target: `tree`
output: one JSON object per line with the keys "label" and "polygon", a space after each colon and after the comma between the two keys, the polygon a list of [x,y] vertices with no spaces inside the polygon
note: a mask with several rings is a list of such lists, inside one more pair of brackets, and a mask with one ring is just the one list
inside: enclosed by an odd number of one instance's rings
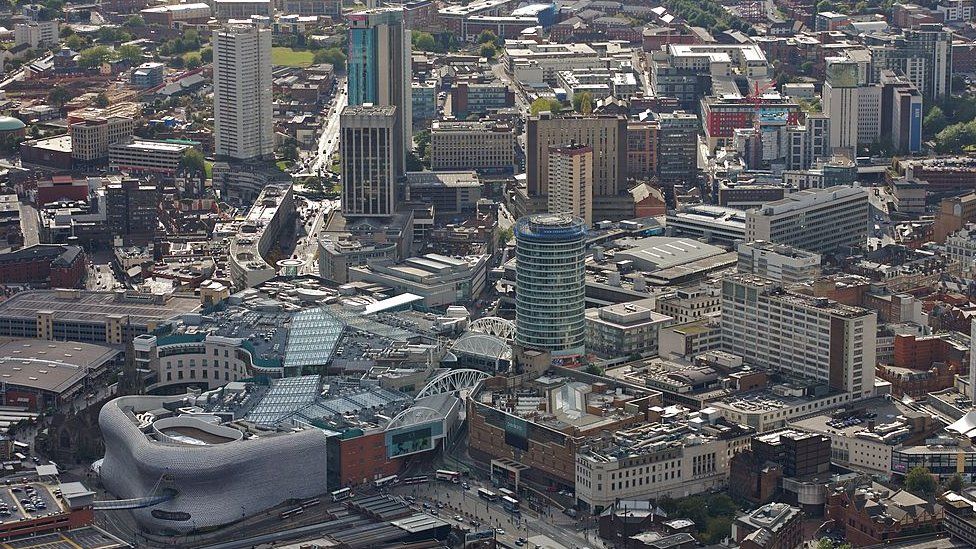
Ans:
{"label": "tree", "polygon": [[922,127],[925,132],[930,135],[936,135],[948,126],[948,121],[942,109],[938,106],[933,106],[923,120]]}
{"label": "tree", "polygon": [[581,92],[574,94],[573,101],[572,101],[574,110],[583,114],[591,114],[593,107],[593,98],[591,92]]}
{"label": "tree", "polygon": [[201,55],[194,53],[186,56],[185,60],[187,69],[194,69],[199,68],[202,64]]}
{"label": "tree", "polygon": [[548,111],[556,114],[562,110],[562,103],[556,99],[540,98],[534,100],[530,106],[530,111],[532,115],[538,115],[539,113]]}
{"label": "tree", "polygon": [[96,46],[82,50],[79,54],[78,64],[82,67],[88,69],[96,68],[109,59],[111,55],[111,51],[106,46]]}
{"label": "tree", "polygon": [[492,31],[486,29],[479,34],[477,41],[480,44],[490,43],[494,44],[498,38],[496,34]]}
{"label": "tree", "polygon": [[412,43],[414,48],[420,51],[436,51],[436,42],[432,34],[424,32],[412,32]]}
{"label": "tree", "polygon": [[77,34],[72,34],[65,39],[65,45],[69,48],[75,51],[79,51],[87,47],[88,43],[86,39],[81,36]]}
{"label": "tree", "polygon": [[963,479],[959,473],[955,473],[950,479],[948,483],[948,488],[953,491],[959,493],[963,488]]}
{"label": "tree", "polygon": [[103,92],[97,95],[94,102],[95,106],[100,108],[104,108],[109,106],[110,102],[107,95]]}
{"label": "tree", "polygon": [[346,56],[338,47],[333,47],[327,49],[321,50],[315,53],[314,58],[314,63],[319,64],[324,63],[328,63],[333,65],[338,72],[344,70],[346,61]]}
{"label": "tree", "polygon": [[603,375],[603,370],[598,366],[594,364],[590,364],[585,368],[584,372],[594,375]]}
{"label": "tree", "polygon": [[480,56],[490,60],[494,59],[496,52],[494,46],[490,44],[486,44],[481,47],[480,52]]}
{"label": "tree", "polygon": [[186,151],[180,161],[180,166],[184,169],[191,173],[203,175],[206,171],[206,162],[203,154],[197,148],[189,148]]}
{"label": "tree", "polygon": [[131,28],[144,27],[145,23],[144,19],[139,15],[131,15],[124,21],[123,26],[127,28]]}
{"label": "tree", "polygon": [[825,537],[818,540],[817,544],[816,549],[833,549],[834,545],[832,539]]}
{"label": "tree", "polygon": [[56,107],[60,108],[71,99],[72,95],[68,89],[62,86],[54,86],[48,94],[48,102]]}
{"label": "tree", "polygon": [[294,138],[288,137],[281,146],[281,153],[283,158],[290,161],[294,161],[298,159],[299,154],[297,142]]}
{"label": "tree", "polygon": [[211,63],[213,60],[213,48],[208,47],[201,49],[200,53],[200,57],[203,63]]}
{"label": "tree", "polygon": [[707,536],[707,543],[717,543],[731,534],[731,529],[732,523],[730,518],[726,517],[719,517],[708,520],[705,536]]}
{"label": "tree", "polygon": [[143,52],[140,47],[133,44],[127,44],[121,46],[115,50],[115,54],[116,58],[126,60],[133,65],[137,65],[143,62]]}
{"label": "tree", "polygon": [[935,494],[937,487],[936,482],[929,470],[923,466],[918,466],[911,469],[905,477],[905,488],[910,492],[921,497],[927,497]]}

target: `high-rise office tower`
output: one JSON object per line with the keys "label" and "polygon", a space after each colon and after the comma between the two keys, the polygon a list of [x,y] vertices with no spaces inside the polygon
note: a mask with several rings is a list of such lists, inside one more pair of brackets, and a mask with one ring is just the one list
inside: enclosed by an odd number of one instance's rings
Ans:
{"label": "high-rise office tower", "polygon": [[907,77],[895,71],[883,70],[880,76],[881,85],[883,90],[882,94],[880,114],[881,134],[890,139],[893,146],[900,152],[917,152],[921,151],[922,129],[923,97],[921,93]]}
{"label": "high-rise office tower", "polygon": [[733,275],[723,279],[722,296],[721,335],[723,349],[741,356],[747,362],[800,377],[820,380],[834,389],[851,393],[853,398],[864,398],[873,395],[875,377],[877,316],[874,311],[840,304],[831,300],[788,291],[773,280],[753,275]]}
{"label": "high-rise office tower", "polygon": [[143,182],[137,179],[125,178],[121,182],[107,185],[105,194],[106,204],[106,225],[112,237],[122,237],[125,243],[144,243],[152,240],[157,228],[157,212],[159,205],[159,194],[155,185]]}
{"label": "high-rise office tower", "polygon": [[[370,104],[396,107],[402,133],[401,141],[404,147],[412,147],[411,33],[405,27],[402,7],[384,7],[361,11],[349,15],[347,19],[349,26],[348,55],[348,105]],[[399,151],[405,158],[406,150]]]}
{"label": "high-rise office tower", "polygon": [[569,359],[583,354],[585,343],[585,238],[586,232],[583,220],[568,214],[537,214],[518,219],[514,229],[516,244],[516,342],[524,348],[551,352],[554,358]]}
{"label": "high-rise office tower", "polygon": [[403,149],[400,127],[401,120],[395,106],[376,106],[367,104],[345,107],[340,116],[340,139],[342,194],[342,214],[347,217],[380,216],[391,216],[395,211],[397,196],[397,182],[403,174],[403,159],[397,152]]}
{"label": "high-rise office tower", "polygon": [[588,226],[592,226],[593,148],[587,145],[575,144],[551,147],[549,151],[548,181],[548,213],[567,213],[582,218]]}
{"label": "high-rise office tower", "polygon": [[826,61],[826,76],[823,88],[822,101],[824,113],[830,118],[830,143],[832,147],[837,148],[856,149],[858,143],[859,115],[860,105],[858,95],[861,84],[859,76],[857,63],[841,57],[828,57]]}
{"label": "high-rise office tower", "polygon": [[697,182],[697,174],[698,170],[697,161],[698,154],[697,150],[698,134],[700,126],[696,115],[681,111],[673,113],[661,113],[658,118],[657,169],[659,181],[666,184],[674,184],[678,183],[691,184]]}
{"label": "high-rise office tower", "polygon": [[274,138],[272,104],[271,47],[272,43],[271,30],[259,28],[253,25],[235,24],[214,30],[212,40],[213,46],[214,128],[215,156],[237,160],[274,157]]}

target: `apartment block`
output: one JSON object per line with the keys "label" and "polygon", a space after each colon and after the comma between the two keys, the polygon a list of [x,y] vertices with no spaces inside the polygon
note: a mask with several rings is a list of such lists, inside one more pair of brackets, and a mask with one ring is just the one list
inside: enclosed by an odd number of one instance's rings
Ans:
{"label": "apartment block", "polygon": [[840,304],[825,298],[817,298],[784,290],[781,284],[768,279],[751,275],[733,275],[723,279],[722,294],[722,333],[723,349],[741,356],[747,362],[825,383],[835,390],[847,392],[855,398],[871,396],[874,390],[877,316],[876,312]]}

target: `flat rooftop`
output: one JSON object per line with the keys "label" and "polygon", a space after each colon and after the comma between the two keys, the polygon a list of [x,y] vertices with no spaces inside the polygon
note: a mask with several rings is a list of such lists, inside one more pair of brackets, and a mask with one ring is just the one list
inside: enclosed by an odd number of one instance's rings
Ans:
{"label": "flat rooftop", "polygon": [[97,368],[118,355],[118,350],[103,346],[84,343],[30,339],[16,339],[0,345],[0,382],[60,393],[69,388],[87,375],[89,368]]}
{"label": "flat rooftop", "polygon": [[112,292],[41,290],[32,290],[19,293],[0,303],[0,318],[16,318],[35,319],[39,311],[52,311],[55,319],[64,321],[98,323],[105,322],[106,318],[113,315],[127,315],[132,324],[146,326],[149,322],[167,320],[196,310],[200,304],[197,298],[173,296],[158,304],[150,299],[143,301],[120,299]]}

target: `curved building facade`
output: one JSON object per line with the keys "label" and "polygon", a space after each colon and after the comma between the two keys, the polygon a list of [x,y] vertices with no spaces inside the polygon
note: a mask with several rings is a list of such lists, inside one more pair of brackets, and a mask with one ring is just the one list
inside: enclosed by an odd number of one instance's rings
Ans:
{"label": "curved building facade", "polygon": [[99,423],[104,439],[106,451],[100,472],[103,484],[118,499],[136,499],[172,493],[171,499],[150,506],[133,510],[133,516],[144,530],[159,534],[180,534],[222,526],[261,512],[291,499],[308,498],[326,493],[326,434],[318,429],[244,439],[232,434],[238,431],[229,427],[216,425],[192,415],[179,415],[156,419],[153,412],[189,396],[180,397],[129,396],[118,398],[106,404],[100,412]]}
{"label": "curved building facade", "polygon": [[585,225],[583,220],[567,214],[536,214],[519,219],[514,228],[516,243],[516,342],[525,348],[548,351],[556,358],[582,355],[584,351],[585,331]]}

